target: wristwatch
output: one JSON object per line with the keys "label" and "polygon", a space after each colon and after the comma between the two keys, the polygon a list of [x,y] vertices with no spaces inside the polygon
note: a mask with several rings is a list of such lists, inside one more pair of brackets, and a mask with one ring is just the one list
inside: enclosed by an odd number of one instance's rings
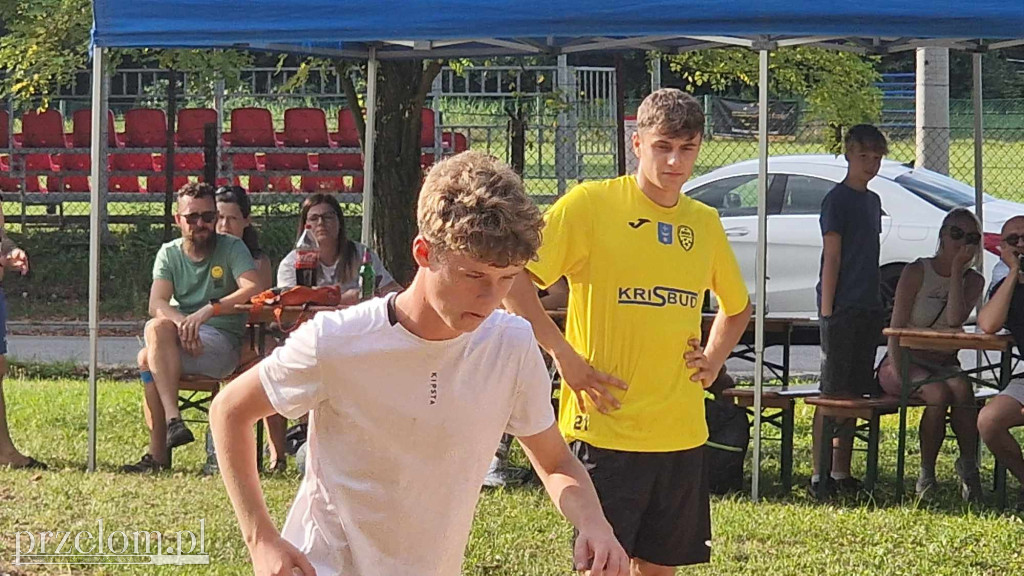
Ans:
{"label": "wristwatch", "polygon": [[208,301],[211,306],[213,311],[213,315],[216,316],[220,315],[221,311],[221,302],[219,298],[213,298]]}

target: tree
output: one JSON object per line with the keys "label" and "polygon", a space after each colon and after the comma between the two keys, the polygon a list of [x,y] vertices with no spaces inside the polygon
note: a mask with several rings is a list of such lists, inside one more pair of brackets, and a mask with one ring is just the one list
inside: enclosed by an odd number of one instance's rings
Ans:
{"label": "tree", "polygon": [[[408,284],[416,269],[410,247],[417,232],[416,205],[423,176],[421,165],[421,112],[434,79],[441,70],[442,62],[437,60],[404,59],[381,61],[378,68],[375,141],[372,233],[374,246],[387,267],[400,283]],[[332,67],[340,79],[348,107],[352,111],[361,145],[365,148],[365,109],[358,88],[366,83],[366,62],[310,58],[301,63],[297,72],[283,88],[288,91],[302,85],[312,71]]]}
{"label": "tree", "polygon": [[6,31],[0,38],[0,62],[4,62],[5,72],[0,88],[3,95],[12,97],[19,102],[33,102],[39,99],[46,106],[50,97],[73,80],[75,72],[86,67],[92,17],[92,4],[90,0],[0,0],[0,18]]}
{"label": "tree", "polygon": [[[851,53],[812,47],[793,47],[773,51],[769,63],[770,92],[776,97],[801,99],[807,104],[810,117],[824,122],[831,128],[823,134],[830,148],[839,150],[841,128],[864,122],[877,122],[881,109],[881,91],[873,84],[881,79],[874,66],[878,59],[864,57]],[[688,91],[709,90],[750,96],[749,92],[758,84],[758,53],[752,50],[736,48],[693,51],[666,57],[672,70],[686,82]]]}

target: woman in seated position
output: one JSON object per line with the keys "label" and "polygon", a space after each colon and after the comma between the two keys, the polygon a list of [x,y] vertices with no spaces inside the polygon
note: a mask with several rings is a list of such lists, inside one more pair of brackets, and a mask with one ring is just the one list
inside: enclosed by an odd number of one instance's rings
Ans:
{"label": "woman in seated position", "polygon": [[[244,189],[239,186],[222,186],[216,190],[216,202],[218,217],[216,229],[217,233],[234,236],[241,239],[249,250],[256,264],[259,292],[273,287],[274,279],[274,271],[269,257],[261,250],[257,232],[251,223],[251,203]],[[270,444],[270,471],[280,472],[286,470],[285,438],[288,420],[278,414],[264,418]],[[248,345],[243,345],[239,369],[241,371],[258,361],[257,350]],[[277,345],[273,337],[266,337],[263,350],[268,354]]]}
{"label": "woman in seated position", "polygon": [[[341,304],[354,304],[359,302],[358,271],[365,252],[370,249],[360,243],[347,239],[342,210],[336,198],[328,194],[317,193],[308,196],[302,205],[299,225],[296,239],[300,236],[308,224],[319,245],[319,267],[317,278],[317,286],[339,285],[341,291]],[[379,280],[376,292],[380,295],[401,290],[378,256],[370,250],[371,262]],[[297,285],[295,267],[297,255],[293,249],[280,263],[277,273],[277,285],[281,287]]]}
{"label": "woman in seated position", "polygon": [[[939,232],[939,249],[934,257],[919,259],[905,267],[897,285],[891,323],[892,328],[956,329],[961,327],[978,301],[984,286],[984,276],[972,268],[981,258],[981,232],[977,218],[967,209],[957,208],[946,214]],[[935,464],[945,433],[945,417],[948,409],[960,452],[955,465],[964,499],[978,501],[982,495],[977,460],[978,439],[976,406],[972,386],[959,372],[960,367],[956,352],[934,351],[916,351],[909,372],[911,381],[933,380],[916,389],[912,396],[927,404],[920,423],[921,470],[916,485],[916,493],[921,497],[937,486]],[[879,370],[879,383],[887,394],[899,395],[901,391],[901,359],[895,337],[888,340],[888,353]]]}

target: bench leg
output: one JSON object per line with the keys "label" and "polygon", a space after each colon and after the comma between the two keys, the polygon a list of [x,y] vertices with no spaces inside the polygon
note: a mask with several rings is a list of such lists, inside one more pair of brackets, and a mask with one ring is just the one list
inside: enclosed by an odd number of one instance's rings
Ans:
{"label": "bench leg", "polygon": [[868,423],[868,432],[867,451],[866,474],[864,485],[866,491],[870,492],[874,489],[878,476],[879,443],[880,441],[880,418],[878,414],[873,414]]}
{"label": "bench leg", "polygon": [[901,403],[899,410],[899,427],[897,460],[896,479],[896,493],[897,497],[902,497],[904,492],[905,458],[906,454],[907,415],[907,407],[905,401]]}
{"label": "bench leg", "polygon": [[823,416],[822,421],[822,430],[818,454],[819,468],[819,480],[817,492],[817,499],[822,500],[827,498],[829,494],[831,479],[833,448],[833,440],[835,436],[835,419],[831,416]]}
{"label": "bench leg", "polygon": [[261,418],[256,425],[256,453],[257,471],[259,472],[264,470],[263,454],[263,444],[264,430],[263,421]]}
{"label": "bench leg", "polygon": [[783,410],[781,422],[780,469],[780,478],[785,492],[787,493],[791,490],[792,483],[794,428],[794,423],[795,417],[792,402],[789,407]]}
{"label": "bench leg", "polygon": [[1000,510],[1005,509],[1007,504],[1007,470],[996,457],[994,469],[994,489],[996,505]]}

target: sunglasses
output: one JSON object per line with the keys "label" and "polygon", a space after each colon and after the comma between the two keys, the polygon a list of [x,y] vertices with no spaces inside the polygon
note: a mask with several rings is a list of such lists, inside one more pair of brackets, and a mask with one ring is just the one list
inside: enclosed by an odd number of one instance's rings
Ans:
{"label": "sunglasses", "polygon": [[976,232],[966,232],[962,229],[956,226],[948,226],[949,237],[953,240],[957,240],[966,239],[965,243],[969,245],[978,244],[981,239],[981,234]]}
{"label": "sunglasses", "polygon": [[1024,236],[1016,234],[1012,234],[1002,238],[1002,241],[1006,243],[1011,246],[1017,246],[1024,237]]}
{"label": "sunglasses", "polygon": [[206,224],[213,223],[217,217],[217,213],[213,211],[207,211],[207,212],[184,214],[180,215],[188,224],[194,226],[201,220]]}

